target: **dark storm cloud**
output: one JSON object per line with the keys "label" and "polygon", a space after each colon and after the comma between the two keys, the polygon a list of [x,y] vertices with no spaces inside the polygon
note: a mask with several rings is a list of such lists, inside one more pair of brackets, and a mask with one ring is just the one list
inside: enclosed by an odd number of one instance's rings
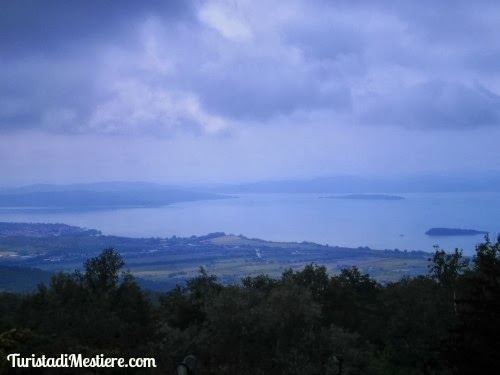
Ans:
{"label": "dark storm cloud", "polygon": [[279,61],[249,62],[241,61],[231,70],[218,71],[205,77],[199,77],[200,86],[198,91],[206,108],[217,113],[222,113],[235,119],[249,119],[264,120],[277,115],[286,115],[305,108],[310,110],[327,108],[342,111],[350,110],[350,89],[343,84],[329,85],[322,80],[322,73],[320,69],[299,71]]}
{"label": "dark storm cloud", "polygon": [[[70,111],[72,120],[70,125],[74,126],[76,120],[82,120],[90,111],[89,105],[96,96],[91,77],[93,72],[87,61],[83,64],[72,60],[64,62],[60,59],[56,65],[50,60],[40,58],[16,63],[3,63],[3,69],[6,74],[0,76],[0,95],[2,99],[0,106],[0,128],[8,130],[15,130],[33,127],[46,127],[47,124],[43,124],[45,116],[55,112],[61,113]],[[51,127],[57,126],[53,121]]]}
{"label": "dark storm cloud", "polygon": [[40,53],[44,54],[55,49],[65,50],[70,49],[75,45],[97,42],[100,38],[123,38],[122,32],[134,26],[137,19],[152,14],[159,14],[167,20],[182,18],[191,13],[191,2],[179,0],[163,1],[159,0],[137,1],[131,0],[111,1],[89,0],[76,0],[72,1],[54,0],[41,1],[37,0],[4,0],[2,4],[2,12],[0,12],[0,40],[4,58]]}
{"label": "dark storm cloud", "polygon": [[[130,47],[140,53],[140,40],[137,30],[145,19],[154,15],[160,16],[166,26],[182,22],[189,25],[193,18],[192,2],[188,1],[162,1],[158,0],[139,2],[130,0],[118,1],[79,0],[75,1],[46,1],[15,0],[2,2],[0,16],[0,36],[1,52],[0,65],[2,69],[0,76],[0,130],[12,131],[36,128],[65,133],[79,133],[88,131],[88,122],[97,107],[112,95],[106,75],[109,68],[103,67],[103,56],[109,49]],[[113,61],[118,68],[124,61]]]}
{"label": "dark storm cloud", "polygon": [[322,124],[353,125],[386,125],[417,128],[465,129],[499,125],[498,100],[500,81],[496,61],[500,53],[496,32],[500,8],[495,2],[367,1],[292,1],[271,3],[255,1],[97,1],[19,1],[3,1],[0,19],[0,132],[34,129],[58,133],[80,134],[85,133],[171,135],[181,130],[201,134],[223,133],[261,124],[291,127],[322,119]]}

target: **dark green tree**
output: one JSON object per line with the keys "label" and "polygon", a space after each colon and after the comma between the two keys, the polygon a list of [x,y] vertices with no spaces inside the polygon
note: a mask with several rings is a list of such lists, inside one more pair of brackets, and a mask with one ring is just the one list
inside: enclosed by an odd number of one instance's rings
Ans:
{"label": "dark green tree", "polygon": [[84,279],[87,286],[93,291],[99,293],[104,293],[116,287],[120,273],[121,268],[125,265],[120,255],[111,248],[107,248],[100,255],[100,256],[87,260],[84,265],[85,269]]}
{"label": "dark green tree", "polygon": [[20,310],[18,324],[31,330],[41,337],[38,348],[33,341],[23,348],[35,352],[51,353],[55,355],[71,350],[90,355],[102,353],[128,355],[136,355],[147,351],[148,343],[154,336],[155,321],[151,303],[147,295],[139,288],[131,274],[123,273],[120,279],[120,270],[124,263],[119,254],[112,249],[106,249],[100,255],[85,262],[85,272],[60,273],[53,276],[48,287],[41,285],[36,292],[26,297]]}
{"label": "dark green tree", "polygon": [[374,319],[376,319],[379,287],[375,280],[371,279],[368,274],[362,274],[356,266],[349,269],[343,269],[340,274],[331,277],[328,287],[327,293],[327,297],[324,304],[323,317],[325,324],[334,324],[352,331],[365,332],[369,337],[369,333],[374,327]]}
{"label": "dark green tree", "polygon": [[444,288],[447,292],[450,303],[453,307],[455,314],[457,314],[456,300],[457,286],[458,279],[468,270],[469,264],[469,259],[463,259],[461,250],[455,249],[453,253],[449,254],[435,246],[436,251],[431,260],[432,262],[429,266],[429,273],[430,277],[438,282],[442,288]]}
{"label": "dark green tree", "polygon": [[500,350],[500,235],[497,239],[496,243],[492,243],[487,235],[485,241],[476,247],[476,254],[473,259],[472,270],[468,272],[459,280],[457,298],[458,322],[451,338],[448,352],[450,366],[453,366],[458,373],[476,373],[479,366],[484,369],[482,373],[496,373],[497,367],[497,356]]}
{"label": "dark green tree", "polygon": [[462,257],[462,250],[455,249],[453,253],[449,254],[435,246],[436,251],[431,259],[428,259],[433,262],[428,266],[430,275],[434,279],[446,287],[454,287],[459,276],[463,274],[469,268],[469,260]]}
{"label": "dark green tree", "polygon": [[389,284],[384,288],[380,297],[381,304],[380,309],[383,319],[378,321],[378,329],[372,336],[372,340],[380,350],[379,361],[383,374],[412,374],[445,373],[446,365],[443,360],[441,351],[443,343],[448,337],[453,321],[453,309],[446,290],[429,277],[420,276],[413,278],[405,278],[397,282]]}
{"label": "dark green tree", "polygon": [[321,301],[325,296],[329,283],[329,278],[326,267],[317,265],[313,263],[307,265],[300,271],[294,272],[291,270],[286,270],[282,276],[282,281],[289,282],[306,287],[311,291],[313,298],[317,301]]}

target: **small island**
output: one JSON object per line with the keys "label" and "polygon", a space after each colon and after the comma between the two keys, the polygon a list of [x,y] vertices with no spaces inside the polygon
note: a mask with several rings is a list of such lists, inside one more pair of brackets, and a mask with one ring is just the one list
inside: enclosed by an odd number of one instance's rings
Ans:
{"label": "small island", "polygon": [[343,199],[364,200],[401,200],[405,199],[404,197],[395,195],[377,194],[347,194],[349,195],[330,196],[322,197],[320,198],[333,199]]}
{"label": "small island", "polygon": [[488,232],[484,231],[469,229],[446,228],[432,228],[425,232],[426,235],[433,236],[470,236],[482,234],[488,234]]}

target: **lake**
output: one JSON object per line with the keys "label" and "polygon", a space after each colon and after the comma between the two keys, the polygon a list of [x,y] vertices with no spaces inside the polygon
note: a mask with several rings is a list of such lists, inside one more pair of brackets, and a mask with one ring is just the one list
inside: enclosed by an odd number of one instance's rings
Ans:
{"label": "lake", "polygon": [[500,193],[404,193],[404,200],[326,199],[319,198],[330,194],[242,194],[232,199],[213,200],[178,203],[156,208],[134,208],[92,211],[59,211],[40,209],[0,209],[0,221],[62,223],[101,230],[104,234],[134,237],[161,237],[203,235],[212,232],[223,232],[276,241],[308,241],[324,244],[352,247],[367,246],[374,249],[389,249],[433,251],[433,245],[438,245],[446,250],[452,250],[457,247],[463,249],[465,254],[473,255],[475,245],[483,240],[483,235],[452,237],[429,237],[424,233],[432,227],[446,227],[489,231],[491,239],[495,239],[500,229]]}

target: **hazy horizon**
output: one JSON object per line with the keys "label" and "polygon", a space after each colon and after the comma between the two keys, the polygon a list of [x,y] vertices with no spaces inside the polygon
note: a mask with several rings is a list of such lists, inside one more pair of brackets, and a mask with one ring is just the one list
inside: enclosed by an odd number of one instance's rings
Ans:
{"label": "hazy horizon", "polygon": [[112,192],[118,192],[122,190],[135,190],[145,192],[152,189],[172,189],[200,191],[227,194],[233,192],[264,193],[385,193],[448,192],[491,192],[500,191],[500,173],[488,171],[483,173],[453,174],[408,174],[396,176],[371,176],[353,175],[317,176],[309,178],[272,178],[265,180],[248,180],[217,182],[193,182],[163,183],[158,181],[110,180],[55,183],[0,184],[0,194],[6,193],[20,193],[30,191],[39,191],[92,190]]}

